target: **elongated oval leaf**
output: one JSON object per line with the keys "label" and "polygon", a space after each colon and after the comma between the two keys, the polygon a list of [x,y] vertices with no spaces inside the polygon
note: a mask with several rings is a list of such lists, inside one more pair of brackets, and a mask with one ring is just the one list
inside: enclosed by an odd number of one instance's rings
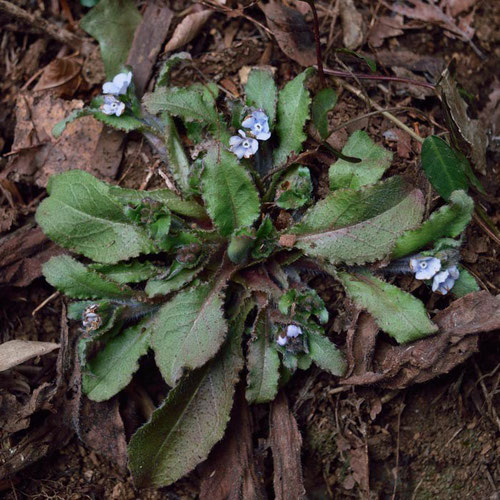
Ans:
{"label": "elongated oval leaf", "polygon": [[151,420],[138,430],[133,436],[129,445],[129,463],[136,486],[140,487],[153,486],[157,487],[169,485],[186,474],[207,457],[214,444],[222,438],[226,427],[233,402],[234,386],[237,380],[237,376],[242,366],[240,336],[234,335],[235,339],[227,342],[219,354],[213,361],[189,374],[175,388],[170,391],[165,401],[153,414]]}
{"label": "elongated oval leaf", "polygon": [[263,69],[253,69],[250,73],[245,87],[246,101],[247,105],[259,109],[263,109],[269,119],[269,123],[272,128],[274,122],[276,113],[277,89],[271,72]]}
{"label": "elongated oval leaf", "polygon": [[134,292],[131,288],[108,280],[71,257],[67,255],[60,255],[52,258],[43,265],[43,273],[47,281],[53,286],[69,297],[82,299],[91,298],[121,298],[133,296]]}
{"label": "elongated oval leaf", "polygon": [[258,193],[248,174],[239,163],[235,155],[222,149],[213,148],[208,151],[205,161],[205,166],[202,176],[202,193],[209,214],[221,235],[228,236],[238,229],[252,225],[259,215],[260,207]]}
{"label": "elongated oval leaf", "polygon": [[354,274],[344,272],[338,273],[338,277],[345,288],[347,293],[356,304],[372,314],[380,328],[400,343],[414,341],[436,332],[438,328],[429,318],[423,303],[418,299],[406,292],[377,278],[367,271],[361,271]]}
{"label": "elongated oval leaf", "polygon": [[354,163],[341,159],[332,164],[329,170],[330,189],[348,188],[357,189],[365,185],[372,184],[380,180],[384,173],[390,165],[392,161],[392,153],[381,146],[375,144],[366,132],[359,130],[351,135],[341,152],[347,156],[360,158],[362,161],[358,163]]}
{"label": "elongated oval leaf", "polygon": [[253,335],[254,338],[250,339],[248,347],[247,362],[248,371],[246,397],[249,403],[263,403],[272,401],[278,392],[279,372],[280,362],[278,353],[274,347],[272,336],[272,324],[267,309],[261,309],[256,320]]}
{"label": "elongated oval leaf", "polygon": [[343,376],[347,368],[347,364],[344,356],[340,350],[324,336],[315,332],[308,332],[309,348],[309,355],[317,366],[336,376]]}
{"label": "elongated oval leaf", "polygon": [[115,264],[90,264],[89,269],[96,271],[105,276],[109,279],[117,283],[123,284],[128,283],[139,283],[157,275],[160,271],[160,268],[148,261],[143,262],[135,261],[130,262],[122,262]]}
{"label": "elongated oval leaf", "polygon": [[429,181],[436,190],[445,200],[449,200],[452,192],[458,190],[467,190],[468,186],[467,177],[464,170],[463,159],[443,140],[436,136],[430,136],[425,139],[422,146],[421,157],[422,167]]}
{"label": "elongated oval leaf", "polygon": [[288,231],[296,237],[295,246],[308,255],[326,259],[333,264],[343,262],[349,264],[360,264],[383,258],[389,254],[398,238],[406,230],[415,228],[420,223],[424,210],[422,193],[417,190],[410,191],[399,178],[395,177],[384,182],[358,191],[348,190],[340,190],[332,193],[307,211],[302,221]]}
{"label": "elongated oval leaf", "polygon": [[463,191],[454,191],[450,197],[450,204],[442,207],[438,210],[432,213],[429,219],[422,224],[418,229],[408,231],[399,237],[396,243],[392,256],[394,258],[398,258],[412,253],[419,250],[429,243],[444,237],[455,237],[461,234],[471,219],[474,208],[474,201]]}
{"label": "elongated oval leaf", "polygon": [[285,164],[289,156],[293,153],[299,153],[306,138],[304,130],[306,122],[309,117],[309,109],[311,101],[308,90],[304,86],[305,81],[312,73],[312,69],[308,68],[291,81],[287,83],[283,89],[279,92],[277,108],[277,124],[276,128],[280,141],[279,147],[273,151],[275,167]]}
{"label": "elongated oval leaf", "polygon": [[202,267],[190,269],[188,268],[183,269],[177,274],[171,278],[167,279],[151,279],[146,283],[145,291],[148,297],[154,297],[160,295],[166,295],[175,291],[179,290],[192,281],[195,277],[198,274],[202,271]]}
{"label": "elongated oval leaf", "polygon": [[154,251],[154,247],[145,230],[131,224],[124,214],[121,205],[109,195],[109,186],[84,171],[74,170],[51,177],[47,189],[50,196],[41,203],[36,214],[36,220],[46,235],[60,245],[88,257],[97,262],[112,263]]}
{"label": "elongated oval leaf", "polygon": [[88,362],[85,370],[82,375],[83,390],[90,399],[96,401],[104,401],[111,398],[128,385],[139,366],[139,358],[147,353],[149,345],[150,335],[142,322],[141,323],[125,330],[109,341],[106,345],[93,359]]}
{"label": "elongated oval leaf", "polygon": [[312,118],[314,125],[319,133],[323,141],[328,137],[328,112],[332,110],[337,101],[337,95],[333,89],[329,88],[325,88],[321,90],[314,96],[312,104]]}
{"label": "elongated oval leaf", "polygon": [[175,297],[164,305],[157,314],[151,327],[152,335],[152,344],[155,354],[156,362],[167,384],[173,387],[182,375],[184,370],[198,368],[207,362],[217,353],[225,338],[227,331],[227,325],[223,315],[221,291],[220,287],[208,283],[197,287],[179,292]]}

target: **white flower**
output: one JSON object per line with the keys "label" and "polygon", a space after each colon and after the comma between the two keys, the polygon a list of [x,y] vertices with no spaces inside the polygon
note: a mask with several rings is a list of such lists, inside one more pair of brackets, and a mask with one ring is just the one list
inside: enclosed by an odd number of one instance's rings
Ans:
{"label": "white flower", "polygon": [[286,345],[288,341],[288,337],[286,335],[282,336],[281,337],[281,333],[276,339],[277,344],[281,346],[285,346]]}
{"label": "white flower", "polygon": [[125,104],[112,95],[104,95],[104,102],[101,108],[102,112],[107,115],[113,115],[120,116],[124,113],[125,109]]}
{"label": "white flower", "polygon": [[256,139],[264,141],[270,138],[271,134],[269,127],[268,118],[264,112],[260,110],[255,110],[242,122],[242,126],[249,129],[251,133]]}
{"label": "white flower", "polygon": [[287,328],[286,334],[288,338],[295,338],[302,334],[302,330],[299,326],[291,324]]}
{"label": "white flower", "polygon": [[82,325],[87,332],[91,331],[96,330],[102,325],[102,320],[97,311],[100,305],[96,304],[92,304],[86,308],[82,314]]}
{"label": "white flower", "polygon": [[432,279],[441,268],[441,261],[434,257],[420,257],[415,257],[410,259],[410,268],[415,274],[416,279],[421,280]]}
{"label": "white flower", "polygon": [[108,82],[104,83],[103,88],[103,94],[119,95],[126,94],[128,88],[131,82],[132,78],[132,71],[127,73],[119,73],[113,78],[112,82]]}
{"label": "white flower", "polygon": [[230,150],[240,159],[243,157],[248,158],[256,153],[258,149],[258,141],[250,137],[247,137],[243,130],[239,130],[240,136],[232,136],[229,141],[230,146]]}
{"label": "white flower", "polygon": [[436,274],[434,277],[432,287],[432,291],[445,295],[453,288],[455,282],[459,277],[459,272],[456,266],[452,266],[445,270]]}

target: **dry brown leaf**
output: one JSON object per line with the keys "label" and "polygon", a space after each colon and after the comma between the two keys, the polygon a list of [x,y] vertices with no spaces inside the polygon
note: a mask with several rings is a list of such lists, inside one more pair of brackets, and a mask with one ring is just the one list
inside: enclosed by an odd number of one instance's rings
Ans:
{"label": "dry brown leaf", "polygon": [[55,90],[58,96],[73,96],[80,86],[82,79],[80,75],[82,67],[81,61],[74,58],[58,58],[53,60],[50,64],[46,66],[39,80],[33,90],[38,91],[46,90],[50,89]]}
{"label": "dry brown leaf", "polygon": [[359,48],[362,45],[364,36],[363,29],[363,21],[361,13],[355,7],[353,0],[340,0],[340,12],[343,34],[343,43],[345,48],[352,50]]}
{"label": "dry brown leaf", "polygon": [[306,67],[316,64],[316,54],[315,49],[314,36],[303,15],[298,11],[282,5],[276,1],[273,1],[261,7],[265,14],[268,26],[273,33],[281,50],[291,59]]}
{"label": "dry brown leaf", "polygon": [[165,48],[165,52],[173,51],[185,45],[191,41],[197,36],[201,29],[214,12],[208,9],[200,12],[195,12],[187,15],[176,28],[171,38]]}
{"label": "dry brown leaf", "polygon": [[443,6],[449,14],[453,17],[455,17],[461,13],[468,10],[478,2],[478,0],[444,0]]}
{"label": "dry brown leaf", "polygon": [[44,355],[60,347],[59,344],[50,342],[45,342],[21,340],[12,340],[0,344],[0,372],[4,371],[23,363],[35,357]]}
{"label": "dry brown leaf", "polygon": [[382,16],[376,20],[368,35],[368,43],[374,47],[381,47],[385,39],[401,35],[404,33],[403,29],[403,17],[399,15],[393,16]]}
{"label": "dry brown leaf", "polygon": [[396,142],[397,152],[398,156],[406,159],[410,157],[411,149],[411,138],[409,134],[401,129],[397,128],[391,128],[383,133],[383,137],[389,141]]}

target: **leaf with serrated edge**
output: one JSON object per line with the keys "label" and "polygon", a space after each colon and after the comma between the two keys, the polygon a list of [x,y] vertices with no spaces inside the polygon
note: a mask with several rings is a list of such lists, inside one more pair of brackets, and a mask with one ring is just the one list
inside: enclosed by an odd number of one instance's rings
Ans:
{"label": "leaf with serrated edge", "polygon": [[294,246],[310,256],[323,258],[332,263],[362,264],[383,258],[389,254],[398,238],[404,231],[415,228],[420,223],[424,209],[423,196],[419,190],[409,191],[400,178],[394,177],[386,181],[357,191],[349,190],[339,190],[332,193],[307,211],[302,221],[297,225],[289,229],[288,233],[297,235]]}
{"label": "leaf with serrated edge", "polygon": [[461,234],[471,219],[474,208],[474,201],[463,191],[454,191],[450,197],[450,204],[442,207],[438,210],[432,213],[429,219],[424,222],[418,229],[408,231],[398,238],[392,256],[394,258],[399,258],[417,251],[432,242],[444,237],[455,237]]}
{"label": "leaf with serrated edge", "polygon": [[103,123],[107,125],[116,129],[121,130],[125,132],[130,132],[134,130],[144,129],[144,123],[135,117],[129,114],[123,114],[120,116],[112,115],[108,115],[104,113],[99,110],[93,110],[91,114],[98,120]]}
{"label": "leaf with serrated edge", "polygon": [[360,158],[362,161],[358,163],[353,163],[339,158],[329,169],[329,179],[331,189],[348,188],[357,189],[365,185],[372,184],[380,180],[384,173],[390,165],[392,161],[392,153],[373,142],[367,133],[359,129],[351,135],[342,150],[342,154],[347,156]]}
{"label": "leaf with serrated edge", "polygon": [[223,309],[223,301],[221,295],[221,287],[210,284],[205,284],[179,292],[172,300],[164,305],[157,314],[151,326],[152,336],[152,344],[155,354],[156,362],[167,384],[173,387],[186,369],[194,369],[203,365],[216,354],[224,340],[227,332],[227,324],[224,318]]}
{"label": "leaf with serrated edge", "polygon": [[230,236],[236,229],[251,226],[258,217],[260,210],[258,193],[249,175],[239,163],[235,155],[225,150],[214,147],[209,150],[205,159],[205,166],[202,176],[202,196],[205,201],[208,213],[222,236]]}
{"label": "leaf with serrated edge", "polygon": [[275,149],[273,154],[275,168],[286,163],[288,157],[293,153],[297,154],[301,151],[302,145],[306,138],[304,130],[305,124],[309,116],[309,108],[311,101],[308,90],[304,86],[304,82],[313,72],[312,68],[308,68],[291,81],[287,83],[279,93],[277,107],[277,123],[276,128],[280,141],[279,147]]}
{"label": "leaf with serrated edge", "polygon": [[328,112],[332,110],[337,101],[337,95],[333,89],[329,88],[325,88],[321,90],[314,96],[312,104],[312,120],[323,141],[328,137]]}
{"label": "leaf with serrated edge", "polygon": [[133,375],[139,368],[139,358],[148,352],[150,335],[142,322],[125,330],[109,341],[97,355],[87,363],[87,368],[82,375],[83,390],[89,399],[96,401],[104,401],[111,398],[128,385]]}
{"label": "leaf with serrated edge", "polygon": [[264,69],[253,69],[250,73],[245,87],[246,101],[247,105],[259,109],[263,109],[269,119],[269,124],[272,128],[275,119],[277,96],[277,89],[271,72]]}
{"label": "leaf with serrated edge", "polygon": [[123,212],[123,207],[109,195],[109,186],[84,171],[74,170],[53,176],[49,179],[48,190],[50,196],[41,203],[36,214],[36,220],[48,237],[63,247],[68,248],[97,262],[112,263],[138,256],[143,253],[152,253],[155,249],[145,230],[132,224]]}
{"label": "leaf with serrated edge", "polygon": [[196,275],[202,271],[202,267],[191,269],[183,269],[173,277],[169,279],[150,279],[147,283],[145,289],[146,294],[151,298],[160,295],[166,295],[175,291],[179,290],[194,279]]}
{"label": "leaf with serrated edge", "polygon": [[46,279],[50,284],[69,297],[82,299],[89,298],[121,298],[133,296],[134,291],[127,286],[121,285],[105,279],[96,272],[88,268],[68,255],[62,255],[53,257],[43,265],[43,273]]}
{"label": "leaf with serrated edge", "polygon": [[336,376],[343,376],[347,368],[347,364],[343,354],[339,349],[324,336],[315,332],[308,332],[309,350],[309,355],[317,366]]}
{"label": "leaf with serrated edge", "polygon": [[122,262],[115,264],[90,264],[89,269],[93,270],[105,275],[109,279],[115,282],[123,284],[126,283],[139,283],[155,276],[160,272],[160,268],[148,261],[143,262],[137,261],[130,262]]}
{"label": "leaf with serrated edge", "polygon": [[92,114],[92,110],[89,108],[85,108],[79,109],[74,110],[65,118],[56,124],[53,128],[51,132],[54,138],[58,139],[64,131],[67,126],[68,125],[75,120],[82,117],[87,116]]}
{"label": "leaf with serrated edge", "polygon": [[162,121],[164,125],[165,148],[168,161],[168,167],[175,180],[178,184],[182,192],[188,193],[190,187],[189,182],[190,166],[190,162],[187,157],[185,152],[176,126],[173,119],[165,113],[162,116]]}
{"label": "leaf with serrated edge", "polygon": [[456,298],[462,297],[470,293],[479,291],[480,288],[475,279],[469,272],[461,267],[459,267],[459,278],[455,282],[451,292]]}
{"label": "leaf with serrated edge", "polygon": [[278,353],[273,344],[271,328],[272,324],[267,309],[261,309],[258,314],[255,323],[253,335],[248,344],[247,365],[248,368],[246,398],[249,403],[265,403],[273,400],[277,393],[278,389],[280,360]]}
{"label": "leaf with serrated edge", "polygon": [[360,307],[372,314],[380,328],[395,339],[399,343],[404,343],[420,339],[436,332],[438,328],[429,318],[423,303],[417,298],[393,285],[385,282],[366,271],[360,271],[355,274],[343,272],[337,274],[349,297]]}
{"label": "leaf with serrated edge", "polygon": [[223,437],[233,403],[234,386],[242,366],[240,336],[231,329],[230,338],[216,358],[206,365],[190,373],[173,389],[169,393],[165,401],[153,414],[151,420],[138,430],[132,437],[129,446],[130,467],[136,486],[141,487],[152,486],[159,487],[171,484],[186,474],[207,457],[214,444]]}

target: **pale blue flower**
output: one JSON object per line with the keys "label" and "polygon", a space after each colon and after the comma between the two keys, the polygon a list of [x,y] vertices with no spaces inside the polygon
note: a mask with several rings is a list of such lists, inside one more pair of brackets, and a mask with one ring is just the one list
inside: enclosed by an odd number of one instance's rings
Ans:
{"label": "pale blue flower", "polygon": [[125,104],[112,95],[104,95],[104,102],[101,108],[102,112],[107,115],[113,115],[120,116],[124,113],[125,109]]}
{"label": "pale blue flower", "polygon": [[277,344],[283,347],[284,346],[286,345],[288,341],[288,336],[287,338],[286,334],[282,336],[281,333],[276,339]]}
{"label": "pale blue flower", "polygon": [[128,71],[130,72],[124,73],[119,73],[113,78],[112,82],[108,82],[104,83],[103,88],[103,93],[106,94],[117,95],[121,95],[126,94],[128,88],[131,82],[132,78],[132,72]]}
{"label": "pale blue flower", "polygon": [[295,338],[302,334],[302,330],[299,326],[291,324],[287,328],[286,334],[288,338]]}
{"label": "pale blue flower", "polygon": [[410,259],[410,268],[415,274],[416,279],[421,280],[425,280],[433,278],[441,269],[441,261],[434,257],[430,257],[418,256]]}
{"label": "pale blue flower", "polygon": [[264,141],[270,139],[271,133],[269,128],[268,117],[263,111],[259,110],[254,110],[242,123],[243,127],[250,129],[250,132],[256,139]]}
{"label": "pale blue flower", "polygon": [[230,149],[240,160],[242,157],[249,158],[257,152],[258,148],[258,141],[250,137],[247,137],[243,130],[239,130],[239,136],[233,136],[229,139]]}
{"label": "pale blue flower", "polygon": [[436,274],[434,277],[432,287],[432,291],[445,295],[452,289],[456,281],[459,277],[459,271],[456,266],[452,266],[445,270]]}

